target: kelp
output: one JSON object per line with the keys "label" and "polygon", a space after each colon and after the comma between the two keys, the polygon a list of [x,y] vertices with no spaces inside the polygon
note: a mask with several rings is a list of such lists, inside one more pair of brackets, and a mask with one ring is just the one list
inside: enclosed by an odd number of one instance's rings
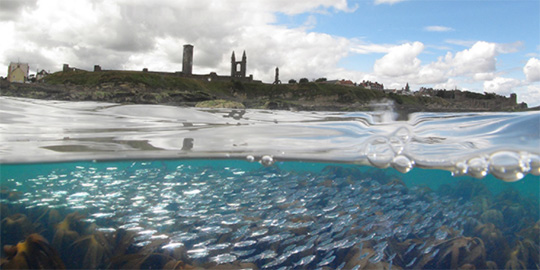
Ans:
{"label": "kelp", "polygon": [[65,265],[59,257],[56,251],[48,242],[45,238],[37,234],[32,234],[27,237],[25,241],[21,242],[14,246],[8,245],[4,246],[4,251],[7,255],[7,258],[1,263],[0,268],[5,269],[65,269]]}

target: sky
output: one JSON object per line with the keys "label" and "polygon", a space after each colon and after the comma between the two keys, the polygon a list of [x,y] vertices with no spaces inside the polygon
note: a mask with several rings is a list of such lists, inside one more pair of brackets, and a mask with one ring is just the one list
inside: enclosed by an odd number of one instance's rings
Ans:
{"label": "sky", "polygon": [[193,73],[230,75],[230,55],[234,50],[238,58],[245,49],[247,57],[247,73],[264,82],[273,83],[275,67],[279,67],[281,81],[322,78],[351,80],[357,82],[368,80],[383,83],[387,89],[401,89],[408,83],[413,91],[423,87],[439,89],[459,89],[482,93],[487,92],[507,96],[516,92],[519,102],[526,102],[531,107],[540,105],[540,1],[535,0],[184,0],[0,0],[0,76],[6,77],[9,63],[18,61],[30,64],[30,74],[43,69],[52,72],[60,71],[64,63],[81,69],[92,70],[95,64],[105,69],[168,71],[182,71],[183,44],[194,45]]}

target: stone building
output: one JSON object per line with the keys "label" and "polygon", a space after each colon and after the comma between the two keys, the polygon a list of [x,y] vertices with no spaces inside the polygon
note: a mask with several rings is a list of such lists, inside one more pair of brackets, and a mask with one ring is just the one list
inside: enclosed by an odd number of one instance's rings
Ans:
{"label": "stone building", "polygon": [[183,53],[183,58],[182,73],[185,75],[192,75],[193,57],[193,45],[187,44],[182,48],[184,48]]}
{"label": "stone building", "polygon": [[362,83],[360,83],[357,85],[366,89],[377,90],[382,90],[384,89],[384,85],[382,84],[377,83],[379,82],[375,82],[367,81],[363,80]]}
{"label": "stone building", "polygon": [[[246,73],[247,59],[245,51],[243,53],[242,60],[240,61],[236,61],[235,54],[233,50],[231,58],[231,77],[234,78],[246,78]],[[239,67],[241,68],[239,70],[238,66]]]}
{"label": "stone building", "polygon": [[11,62],[8,68],[8,73],[7,80],[10,82],[14,82],[23,83],[27,81],[28,79],[29,71],[29,67],[28,63],[22,63],[16,62],[18,63]]}
{"label": "stone building", "polygon": [[[187,77],[199,80],[210,81],[231,81],[229,80],[252,82],[262,82],[253,80],[253,75],[246,76],[247,70],[247,59],[245,51],[244,52],[241,61],[236,61],[234,51],[233,51],[231,59],[231,75],[219,75],[214,72],[207,74],[193,74],[193,58],[194,46],[190,44],[185,44],[183,48],[182,71],[171,72],[159,71],[149,71],[148,68],[143,68],[142,72],[156,74],[176,76],[183,77]],[[79,69],[71,67],[68,64],[64,64],[63,68],[63,72],[81,71]],[[114,70],[103,69],[98,65],[94,65],[94,72],[109,72]]]}

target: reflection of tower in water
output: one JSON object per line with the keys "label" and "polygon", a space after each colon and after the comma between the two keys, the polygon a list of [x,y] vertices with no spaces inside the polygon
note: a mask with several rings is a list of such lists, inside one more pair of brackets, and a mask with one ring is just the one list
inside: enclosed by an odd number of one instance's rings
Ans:
{"label": "reflection of tower in water", "polygon": [[193,150],[192,149],[194,145],[194,139],[192,138],[184,138],[181,151],[182,150],[187,151]]}

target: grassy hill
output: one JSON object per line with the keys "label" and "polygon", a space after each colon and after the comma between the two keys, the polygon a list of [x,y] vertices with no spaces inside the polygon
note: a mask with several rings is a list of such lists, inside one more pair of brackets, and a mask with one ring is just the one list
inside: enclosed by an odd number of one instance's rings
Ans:
{"label": "grassy hill", "polygon": [[192,106],[204,101],[221,101],[202,103],[220,106],[236,103],[235,107],[278,109],[319,110],[355,111],[372,109],[370,103],[377,102],[381,100],[393,100],[397,109],[405,112],[424,111],[455,111],[478,110],[478,108],[464,108],[451,100],[439,97],[408,96],[393,94],[386,94],[381,91],[340,85],[314,82],[291,84],[266,84],[255,82],[227,81],[206,81],[170,74],[134,71],[107,71],[97,72],[75,71],[73,72],[57,72],[46,77],[44,83],[20,84],[1,81],[0,94],[6,96],[13,96],[33,98],[80,101],[85,100],[102,101],[123,103],[169,104],[173,105]]}
{"label": "grassy hill", "polygon": [[69,93],[68,97],[60,92],[54,90],[56,98],[78,100],[93,100],[119,102],[148,103],[163,103],[187,105],[201,101],[219,99],[242,103],[250,108],[269,108],[286,109],[291,107],[313,109],[321,108],[336,109],[352,109],[361,105],[368,104],[373,101],[389,97],[380,91],[322,83],[280,84],[276,85],[253,82],[229,81],[205,81],[185,77],[155,73],[150,73],[131,71],[118,71],[96,72],[77,71],[73,72],[59,72],[49,75],[43,87],[34,87],[34,91],[39,92],[38,88],[49,88],[64,89],[63,93]]}

